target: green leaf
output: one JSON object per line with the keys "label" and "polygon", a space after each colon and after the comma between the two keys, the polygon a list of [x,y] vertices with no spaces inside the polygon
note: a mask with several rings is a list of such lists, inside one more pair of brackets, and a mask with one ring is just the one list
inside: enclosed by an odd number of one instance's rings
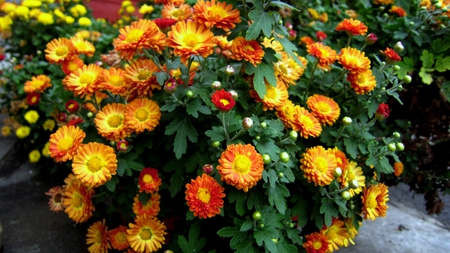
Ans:
{"label": "green leaf", "polygon": [[322,198],[321,204],[322,202],[322,204],[320,208],[320,213],[324,215],[325,224],[328,228],[330,226],[332,222],[332,218],[338,216],[338,212],[335,205],[334,201],[330,199],[326,198]]}
{"label": "green leaf", "polygon": [[174,118],[170,124],[166,128],[165,135],[171,135],[176,132],[176,136],[175,137],[173,146],[173,150],[177,159],[180,159],[182,155],[186,153],[187,147],[187,138],[192,142],[197,142],[197,132],[187,116],[184,117]]}
{"label": "green leaf", "polygon": [[[303,240],[300,236],[300,230],[298,229],[287,229],[286,232],[287,235],[292,241],[293,242],[299,245],[301,245],[303,244]],[[298,225],[301,227],[304,227],[302,226]],[[293,252],[295,251],[290,251]]]}
{"label": "green leaf", "polygon": [[419,73],[419,75],[422,79],[422,83],[430,85],[433,81],[433,78],[432,78],[431,74],[430,74],[423,68],[422,67]]}
{"label": "green leaf", "polygon": [[280,150],[273,139],[269,139],[269,141],[265,142],[259,142],[256,144],[256,148],[260,154],[269,154],[269,156],[273,159],[278,157],[278,152],[279,154]]}
{"label": "green leaf", "polygon": [[112,178],[104,184],[109,191],[114,192],[116,188],[116,186],[119,182],[119,178],[116,176],[112,176]]}
{"label": "green leaf", "polygon": [[225,133],[224,132],[223,127],[219,127],[213,126],[212,129],[205,132],[205,135],[211,138],[212,141],[222,141],[226,139]]}
{"label": "green leaf", "polygon": [[299,9],[295,8],[295,7],[281,1],[274,1],[270,2],[271,7],[272,6],[275,6],[282,9],[285,8],[292,9],[290,10],[300,11]]}
{"label": "green leaf", "polygon": [[196,98],[196,99],[189,101],[189,102],[186,106],[186,110],[188,114],[193,116],[194,118],[198,118],[198,112],[200,112],[206,115],[212,114],[209,108],[207,106],[203,105],[202,106],[202,101],[200,98]]}
{"label": "green leaf", "polygon": [[254,74],[253,82],[255,91],[257,92],[260,98],[264,98],[264,97],[266,93],[266,80],[271,86],[276,86],[276,79],[275,77],[273,65],[270,64],[265,62],[260,63],[256,68],[255,66],[251,64],[247,64],[245,69],[246,73],[250,75]]}
{"label": "green leaf", "polygon": [[278,252],[286,253],[293,252],[298,252],[298,248],[291,244],[290,244],[285,240],[286,241],[282,241],[277,244]]}
{"label": "green leaf", "polygon": [[254,253],[253,244],[253,242],[251,241],[245,241],[245,242],[237,244],[233,244],[229,243],[232,245],[235,245],[235,249],[236,249],[235,253]]}
{"label": "green leaf", "polygon": [[160,110],[163,111],[171,112],[177,108],[180,104],[171,100],[166,100],[164,105],[162,106]]}
{"label": "green leaf", "polygon": [[261,192],[256,189],[250,189],[247,201],[247,207],[250,211],[254,206],[256,210],[260,209],[263,205],[263,199],[266,197]]}
{"label": "green leaf", "polygon": [[405,39],[408,35],[408,33],[404,31],[394,31],[394,33],[392,34],[394,34],[393,38],[396,39],[400,40]]}
{"label": "green leaf", "polygon": [[171,198],[175,197],[175,196],[181,189],[183,185],[184,187],[184,168],[181,167],[175,171],[176,172],[172,174],[170,178],[169,190],[171,194]]}
{"label": "green leaf", "polygon": [[181,235],[179,236],[178,237],[178,243],[184,253],[200,252],[203,247],[204,247],[206,243],[206,239],[204,238],[200,238],[199,240],[200,231],[200,227],[198,223],[194,223],[191,227],[189,231],[189,241],[187,241],[185,237]]}
{"label": "green leaf", "polygon": [[272,27],[275,22],[274,18],[268,13],[263,10],[257,9],[253,9],[255,10],[250,11],[248,15],[249,17],[253,22],[248,29],[246,33],[246,40],[254,40],[258,38],[261,32],[262,31],[265,37],[271,37],[272,31]]}
{"label": "green leaf", "polygon": [[422,60],[422,64],[423,68],[432,68],[432,67],[434,63],[434,57],[432,53],[428,52],[428,50],[424,50],[423,52],[422,50],[422,55],[420,57],[421,62]]}
{"label": "green leaf", "polygon": [[444,82],[441,86],[441,91],[448,103],[449,101],[450,103],[450,81],[448,81]]}
{"label": "green leaf", "polygon": [[235,205],[235,209],[237,213],[237,214],[241,215],[241,216],[245,214],[245,205],[246,195],[240,191],[233,189],[235,190],[230,191],[230,192],[228,195],[228,196],[230,203],[236,202]]}
{"label": "green leaf", "polygon": [[274,241],[273,243],[272,238],[278,238],[278,234],[276,229],[272,228],[268,229],[259,230],[255,231],[253,235],[255,240],[259,247],[263,245],[263,243],[267,246],[271,245],[273,247],[275,246]]}
{"label": "green leaf", "polygon": [[450,70],[450,56],[448,56],[444,58],[442,57],[438,57],[436,60],[435,69],[440,72],[444,72],[448,70]]}
{"label": "green leaf", "polygon": [[379,172],[387,174],[393,173],[394,171],[393,167],[392,166],[389,162],[389,161],[386,157],[382,157],[378,162],[379,162],[379,166],[375,168],[379,171]]}
{"label": "green leaf", "polygon": [[159,85],[160,84],[162,86],[164,85],[167,78],[167,74],[164,72],[157,72],[153,74],[156,76],[156,79]]}
{"label": "green leaf", "polygon": [[397,75],[399,79],[403,79],[407,74],[415,69],[414,66],[414,60],[410,57],[403,57],[401,62],[399,62],[396,64],[400,66],[400,70],[398,71],[398,75]]}
{"label": "green leaf", "polygon": [[249,230],[253,227],[254,221],[252,220],[247,220],[241,225],[240,230],[242,232],[244,232]]}
{"label": "green leaf", "polygon": [[239,233],[240,233],[240,230],[234,227],[225,227],[221,229],[216,233],[220,236],[223,237],[230,237],[234,236]]}
{"label": "green leaf", "polygon": [[270,186],[268,195],[269,197],[269,202],[272,207],[275,203],[275,206],[279,213],[284,214],[287,208],[285,196],[286,197],[290,196],[289,190],[283,185],[281,184],[276,184],[276,187],[271,187]]}
{"label": "green leaf", "polygon": [[349,139],[345,139],[344,141],[345,149],[346,147],[346,152],[355,160],[358,155],[358,142],[357,142],[354,140]]}
{"label": "green leaf", "polygon": [[122,177],[127,169],[128,169],[128,166],[126,160],[122,158],[118,158],[117,174]]}
{"label": "green leaf", "polygon": [[303,228],[306,224],[308,220],[307,208],[308,202],[300,195],[294,195],[295,198],[297,198],[294,206],[292,209],[292,214],[293,216],[297,216],[298,221],[297,221],[299,226]]}

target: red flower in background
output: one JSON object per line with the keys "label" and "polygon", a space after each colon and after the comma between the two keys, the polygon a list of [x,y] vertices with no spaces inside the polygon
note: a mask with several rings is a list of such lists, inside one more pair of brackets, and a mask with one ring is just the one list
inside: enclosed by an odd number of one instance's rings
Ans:
{"label": "red flower in background", "polygon": [[327,35],[322,31],[317,31],[316,34],[317,39],[320,41],[322,41],[326,39],[327,37]]}
{"label": "red flower in background", "polygon": [[383,120],[387,118],[389,116],[390,110],[388,105],[384,103],[381,103],[378,108],[375,114],[375,117],[379,120]]}
{"label": "red flower in background", "polygon": [[176,19],[168,18],[157,18],[153,20],[159,28],[163,31],[169,28],[177,22],[177,20]]}
{"label": "red flower in background", "polygon": [[66,110],[70,113],[73,113],[78,111],[79,107],[79,103],[77,101],[73,100],[68,100],[65,105]]}
{"label": "red flower in background", "polygon": [[211,99],[214,105],[220,110],[225,112],[230,110],[234,107],[235,103],[235,102],[231,94],[223,89],[216,91],[212,94],[212,98]]}
{"label": "red flower in background", "polygon": [[383,51],[380,50],[381,54],[382,52],[386,57],[386,61],[391,64],[396,62],[401,61],[401,57],[398,55],[396,51],[388,47]]}
{"label": "red flower in background", "polygon": [[38,93],[32,92],[34,93],[29,93],[26,98],[28,105],[33,106],[38,104],[40,100],[40,95],[41,97],[40,93]]}

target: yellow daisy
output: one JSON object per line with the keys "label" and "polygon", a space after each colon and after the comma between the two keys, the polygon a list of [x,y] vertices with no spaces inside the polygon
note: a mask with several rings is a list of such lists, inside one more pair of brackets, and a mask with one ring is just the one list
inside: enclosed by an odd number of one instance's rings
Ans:
{"label": "yellow daisy", "polygon": [[73,157],[76,153],[78,148],[81,144],[86,135],[83,130],[78,127],[72,126],[63,126],[54,133],[50,135],[50,141],[49,139],[50,145],[49,147],[50,151],[50,156],[57,162],[64,162],[68,160],[72,160]]}
{"label": "yellow daisy", "polygon": [[292,129],[299,132],[300,136],[307,139],[311,136],[312,137],[317,137],[321,134],[322,130],[322,129],[321,125],[319,121],[314,115],[304,108],[300,106],[296,106],[295,105],[293,114],[294,112],[293,120],[291,123]]}
{"label": "yellow daisy", "polygon": [[108,229],[106,225],[105,224],[105,219],[101,220],[103,221],[98,221],[91,225],[88,229],[88,231],[86,237],[86,241],[87,245],[91,245],[88,247],[88,251],[92,253],[107,253],[109,248],[111,250],[111,246],[108,239]]}
{"label": "yellow daisy", "polygon": [[70,74],[63,79],[63,83],[67,89],[73,92],[77,96],[82,97],[88,95],[93,95],[98,89],[98,85],[101,80],[102,68],[95,64],[88,64],[90,65],[85,65],[81,68],[78,69]]}
{"label": "yellow daisy", "polygon": [[322,186],[329,185],[333,181],[334,177],[334,172],[337,166],[336,159],[333,153],[328,151],[324,147],[320,146],[315,146],[317,147],[308,148],[305,153],[302,154],[302,158],[300,160],[301,165],[300,168],[304,173],[304,177],[309,181],[307,182],[313,182],[315,186]]}
{"label": "yellow daisy", "polygon": [[141,99],[136,99],[126,105],[125,117],[125,121],[128,128],[136,133],[140,133],[146,130],[151,132],[159,123],[161,116],[160,108],[156,102],[152,100],[145,98],[139,98]]}
{"label": "yellow daisy", "polygon": [[385,217],[388,206],[385,204],[389,200],[388,195],[388,189],[386,185],[379,183],[380,184],[369,186],[368,188],[364,188],[363,192],[362,201],[363,206],[362,211],[363,211],[364,219],[369,219],[374,220],[378,217]]}
{"label": "yellow daisy", "polygon": [[157,82],[156,78],[155,73],[160,71],[156,64],[152,60],[148,59],[139,59],[130,65],[125,68],[125,75],[126,79],[128,79],[124,81],[129,83],[130,92],[133,92],[135,97],[152,97],[154,88],[160,90],[162,89],[161,85]]}
{"label": "yellow daisy", "polygon": [[96,115],[94,120],[98,133],[106,139],[110,141],[114,141],[116,142],[129,136],[130,134],[124,120],[125,120],[125,115],[126,105],[121,103],[110,103],[103,107]]}
{"label": "yellow daisy", "polygon": [[338,104],[331,98],[323,95],[316,94],[309,97],[306,102],[307,105],[312,114],[317,118],[322,125],[326,125],[327,124],[331,126],[333,125],[335,121],[339,118],[340,113],[340,109]]}
{"label": "yellow daisy", "polygon": [[51,63],[61,63],[64,61],[69,59],[75,54],[76,50],[70,39],[66,38],[55,38],[48,43],[45,50],[45,58]]}
{"label": "yellow daisy", "polygon": [[155,217],[150,218],[144,215],[142,216],[137,216],[134,223],[129,223],[129,229],[127,229],[127,239],[132,249],[139,252],[144,253],[156,252],[161,248],[165,241],[166,230],[166,226],[160,221]]}

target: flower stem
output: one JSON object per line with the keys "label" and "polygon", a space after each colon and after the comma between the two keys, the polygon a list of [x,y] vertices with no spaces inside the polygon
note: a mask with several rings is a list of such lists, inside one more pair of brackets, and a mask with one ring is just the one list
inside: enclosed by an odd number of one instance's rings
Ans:
{"label": "flower stem", "polygon": [[308,92],[311,80],[312,80],[315,72],[317,68],[319,63],[319,59],[318,58],[314,66],[313,67],[310,78],[308,80],[304,96],[304,100],[306,100],[306,99]]}
{"label": "flower stem", "polygon": [[366,128],[370,125],[374,123],[377,119],[375,117],[371,120],[365,125],[361,128],[355,133],[350,136],[351,137],[355,136],[360,133],[360,132]]}
{"label": "flower stem", "polygon": [[224,131],[224,132],[227,142],[231,142],[231,140],[227,131],[227,123],[225,117],[226,113],[224,112],[222,112],[222,124]]}

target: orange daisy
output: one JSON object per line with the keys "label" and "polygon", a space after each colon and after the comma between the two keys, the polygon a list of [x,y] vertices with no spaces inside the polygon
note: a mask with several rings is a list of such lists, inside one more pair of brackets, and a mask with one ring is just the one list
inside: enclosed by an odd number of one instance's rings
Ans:
{"label": "orange daisy", "polygon": [[328,227],[324,226],[324,228],[319,232],[324,235],[328,238],[328,252],[332,252],[335,250],[339,250],[339,246],[340,247],[344,246],[346,240],[347,240],[351,237],[345,223],[341,220],[336,218],[333,218],[331,225]]}
{"label": "orange daisy", "polygon": [[50,152],[50,156],[57,162],[64,162],[68,160],[72,160],[73,157],[76,153],[78,148],[81,144],[86,135],[83,130],[78,127],[72,126],[63,126],[54,133],[50,135],[50,141],[49,139],[50,144],[49,148]]}
{"label": "orange daisy", "polygon": [[407,14],[405,10],[401,7],[397,6],[393,5],[389,11],[391,13],[395,13],[397,16],[402,17],[406,16]]}
{"label": "orange daisy", "polygon": [[37,93],[33,92],[27,95],[26,100],[28,105],[33,106],[39,104],[41,95],[41,93]]}
{"label": "orange daisy", "polygon": [[337,31],[343,31],[347,32],[347,34],[355,36],[356,35],[364,35],[367,33],[368,27],[362,22],[358,20],[351,18],[349,19],[345,19],[339,23],[335,29]]}
{"label": "orange daisy", "polygon": [[394,166],[394,174],[397,178],[398,177],[402,174],[404,170],[404,166],[402,162],[395,162],[393,168]]}
{"label": "orange daisy", "polygon": [[[97,113],[97,109],[94,105],[93,103],[101,104],[102,100],[108,97],[109,96],[105,93],[98,91],[97,91],[92,95],[86,95],[85,99],[84,97],[85,102],[83,105],[84,108],[89,111],[93,113]],[[95,99],[95,103],[94,101]]]}
{"label": "orange daisy", "polygon": [[373,185],[367,188],[364,188],[363,192],[362,201],[363,206],[362,211],[363,211],[364,219],[369,219],[374,220],[378,217],[385,217],[388,206],[385,204],[389,200],[388,195],[388,189],[386,185],[379,183],[380,184]]}
{"label": "orange daisy", "polygon": [[295,110],[295,106],[291,100],[287,99],[285,103],[280,107],[277,107],[276,110],[276,114],[278,118],[282,121],[285,126],[285,128],[290,129],[293,127],[292,124],[293,120],[294,122]]}
{"label": "orange daisy", "polygon": [[80,184],[82,184],[80,180],[72,173],[70,173],[64,180],[65,186],[64,184],[63,189],[66,189],[73,185],[77,187],[79,187]]}
{"label": "orange daisy", "polygon": [[213,49],[216,45],[213,33],[205,26],[192,21],[181,21],[176,23],[168,33],[167,47],[168,46],[174,49],[173,53],[176,55],[181,57],[181,62],[187,64],[189,58],[193,55],[199,55],[205,58],[213,53]]}
{"label": "orange daisy", "polygon": [[208,28],[217,28],[222,29],[227,32],[234,28],[237,24],[241,22],[240,14],[237,9],[233,9],[233,5],[225,2],[217,2],[213,0],[205,2],[204,0],[199,0],[193,7],[193,17],[195,21],[206,26]]}
{"label": "orange daisy", "polygon": [[161,17],[164,18],[169,18],[174,19],[178,21],[183,21],[187,20],[191,18],[193,13],[192,7],[188,4],[186,4],[176,5],[172,3],[169,3],[164,5],[161,13]]}
{"label": "orange daisy", "polygon": [[372,72],[373,71],[369,69],[355,74],[348,74],[347,76],[347,80],[349,81],[352,88],[355,92],[357,94],[361,95],[366,94],[372,91],[373,91],[376,86],[376,81],[375,77]]}
{"label": "orange daisy", "polygon": [[157,83],[156,77],[153,73],[159,72],[159,68],[152,60],[148,59],[139,59],[130,65],[125,68],[125,72],[126,82],[131,83],[127,86],[130,88],[130,92],[134,92],[139,97],[153,96],[153,90],[156,89],[160,90],[162,89],[161,85]]}
{"label": "orange daisy", "polygon": [[304,247],[307,253],[326,253],[328,250],[329,241],[328,243],[328,237],[318,232],[314,232],[310,234],[305,236],[305,241],[302,246]]}
{"label": "orange daisy", "polygon": [[337,163],[337,167],[341,168],[341,170],[344,170],[347,166],[349,162],[344,152],[343,152],[336,147],[328,150],[331,152],[335,155]]}
{"label": "orange daisy", "polygon": [[73,56],[73,57],[69,59],[62,62],[61,65],[61,69],[63,70],[64,74],[69,75],[76,70],[81,68],[85,65],[83,60],[79,57],[77,56]]}
{"label": "orange daisy", "polygon": [[90,190],[85,186],[81,184],[73,184],[70,186],[65,188],[63,202],[64,207],[65,207],[64,211],[68,214],[69,217],[77,223],[86,222],[93,214],[95,208],[91,199],[95,192],[92,188]]}
{"label": "orange daisy", "polygon": [[161,196],[156,192],[152,192],[154,193],[149,193],[150,197],[144,202],[140,199],[140,194],[137,194],[134,198],[133,208],[133,212],[138,216],[145,215],[147,215],[147,217],[153,217],[157,216],[160,211],[160,200]]}
{"label": "orange daisy", "polygon": [[380,52],[384,54],[386,57],[386,62],[390,63],[391,64],[395,63],[399,61],[401,61],[401,57],[398,55],[396,51],[391,48],[387,47],[384,51],[380,50]]}
{"label": "orange daisy", "polygon": [[300,106],[296,106],[294,107],[293,116],[293,121],[291,121],[291,126],[294,131],[299,132],[300,136],[307,139],[311,136],[312,137],[317,137],[321,134],[322,130],[321,124],[320,123],[318,119],[311,113],[306,109]]}
{"label": "orange daisy", "polygon": [[216,91],[212,94],[211,99],[212,103],[221,111],[226,112],[231,110],[235,105],[235,101],[232,96],[231,93],[228,92],[223,89]]}
{"label": "orange daisy", "polygon": [[255,40],[247,41],[244,37],[240,36],[237,36],[232,42],[231,48],[230,48],[232,55],[231,53],[231,58],[239,61],[243,60],[247,61],[251,63],[255,66],[258,64],[260,64],[264,56],[264,51],[259,43]]}
{"label": "orange daisy", "polygon": [[153,193],[154,192],[158,191],[162,183],[162,181],[158,174],[158,170],[157,170],[153,168],[144,168],[140,173],[138,183],[139,192]]}
{"label": "orange daisy", "polygon": [[121,103],[110,103],[103,107],[96,115],[94,121],[96,127],[99,134],[109,141],[113,141],[117,142],[121,139],[124,139],[130,135],[130,133],[125,122],[125,117],[126,105]]}
{"label": "orange daisy", "polygon": [[103,71],[102,80],[100,84],[99,85],[99,89],[102,90],[106,90],[110,92],[115,95],[119,95],[125,97],[127,94],[129,88],[130,90],[130,84],[129,79],[125,78],[125,70],[121,68],[110,67],[109,69],[104,69]]}
{"label": "orange daisy", "polygon": [[309,54],[317,58],[318,62],[318,67],[322,69],[328,70],[330,69],[330,65],[334,63],[338,58],[337,52],[328,46],[326,46],[322,43],[320,42],[316,42],[306,46],[308,54]]}
{"label": "orange daisy", "polygon": [[44,194],[51,197],[48,203],[51,211],[58,212],[64,210],[63,201],[64,194],[64,190],[59,186],[57,186],[52,188],[47,192]]}
{"label": "orange daisy", "polygon": [[129,244],[127,240],[127,227],[122,225],[121,225],[116,228],[112,229],[107,232],[110,243],[113,249],[120,250],[124,250],[128,248]]}
{"label": "orange daisy", "polygon": [[70,39],[66,38],[56,38],[52,40],[46,45],[45,54],[46,52],[45,57],[48,62],[53,63],[61,63],[64,61],[69,59],[75,54],[76,50]]}
{"label": "orange daisy", "polygon": [[71,37],[70,39],[76,50],[76,53],[74,54],[83,54],[89,57],[91,57],[93,56],[95,52],[95,48],[93,44],[90,42],[83,39],[83,37],[79,36],[73,36],[75,37]]}
{"label": "orange daisy", "polygon": [[81,182],[87,186],[95,188],[104,184],[111,179],[112,175],[116,175],[117,164],[117,160],[115,152],[113,148],[101,143],[91,142],[89,143],[80,145],[75,156],[73,158],[72,171],[77,178],[81,180]]}
{"label": "orange daisy", "polygon": [[145,131],[152,131],[159,124],[159,120],[161,117],[161,112],[158,104],[154,101],[147,98],[139,98],[134,100],[127,104],[125,111],[125,121],[129,130],[137,133],[141,133]]}
{"label": "orange daisy", "polygon": [[334,124],[339,117],[340,113],[340,109],[338,104],[331,98],[319,94],[315,94],[309,97],[306,102],[307,105],[312,114],[317,118],[322,125],[326,125],[327,124],[331,126]]}
{"label": "orange daisy", "polygon": [[88,232],[86,236],[86,241],[87,245],[91,245],[88,248],[89,252],[104,253],[108,252],[108,249],[111,249],[111,246],[108,240],[108,229],[106,225],[105,224],[105,219],[101,220],[103,221],[98,221],[93,224],[88,228]]}
{"label": "orange daisy", "polygon": [[143,253],[155,252],[162,248],[165,241],[166,230],[166,226],[160,221],[155,217],[147,217],[144,215],[142,216],[137,216],[134,223],[129,223],[129,229],[127,229],[127,240],[133,250]]}
{"label": "orange daisy", "polygon": [[46,89],[52,86],[51,81],[51,80],[48,76],[41,74],[42,75],[32,76],[32,78],[30,81],[26,81],[24,87],[24,91],[27,93],[41,93]]}
{"label": "orange daisy", "polygon": [[186,183],[186,191],[185,191],[187,203],[190,209],[196,217],[203,218],[211,218],[220,213],[224,203],[223,199],[226,195],[223,193],[224,189],[214,178],[206,174],[202,174],[202,176],[198,176],[195,180],[191,178],[191,183]]}
{"label": "orange daisy", "polygon": [[300,36],[299,43],[299,44],[303,44],[308,45],[315,43],[315,42],[311,37],[307,36],[302,36],[301,38]]}
{"label": "orange daisy", "polygon": [[140,53],[144,49],[151,49],[161,53],[165,45],[166,38],[164,33],[160,31],[158,27],[153,21],[145,19],[139,19],[138,21],[134,21],[130,25],[120,29],[118,38],[113,40],[114,49],[118,51],[123,58],[127,60],[131,60],[135,54]]}
{"label": "orange daisy", "polygon": [[364,52],[362,52],[354,48],[348,47],[342,49],[340,55],[339,53],[338,61],[343,67],[344,69],[348,70],[351,74],[355,74],[360,73],[366,71],[371,68],[370,67],[370,62],[369,58],[366,57]]}
{"label": "orange daisy", "polygon": [[264,164],[261,155],[256,151],[255,147],[250,144],[242,145],[244,144],[230,144],[222,154],[219,160],[220,165],[217,166],[217,168],[222,180],[228,184],[246,192],[251,188],[256,185],[258,181],[262,178],[262,173],[264,169]]}
{"label": "orange daisy", "polygon": [[63,83],[67,89],[73,92],[77,96],[83,97],[83,96],[95,94],[93,93],[98,90],[98,85],[101,80],[101,76],[103,69],[95,64],[88,64],[90,65],[85,65],[81,68],[78,69],[70,74],[63,79]]}
{"label": "orange daisy", "polygon": [[328,185],[333,181],[334,177],[334,172],[337,165],[336,158],[333,153],[327,150],[321,146],[315,146],[317,147],[308,148],[305,153],[302,154],[302,158],[300,160],[301,164],[300,168],[304,172],[304,176],[309,182],[313,182],[315,186],[324,186]]}
{"label": "orange daisy", "polygon": [[348,190],[350,194],[351,197],[362,192],[363,187],[365,187],[365,182],[366,178],[363,174],[362,168],[355,162],[354,161],[350,161],[347,166],[343,169],[342,178],[343,178],[341,186],[341,188],[345,188],[348,187],[349,183],[355,180],[358,184],[358,187],[355,189],[352,188]]}
{"label": "orange daisy", "polygon": [[282,59],[274,64],[274,72],[277,79],[285,85],[287,89],[291,85],[296,85],[296,81],[302,76],[307,66],[307,62],[306,58],[298,56],[298,58],[302,64],[302,66],[298,64],[295,60],[286,53],[282,51],[281,55]]}
{"label": "orange daisy", "polygon": [[256,100],[256,102],[262,102],[263,104],[263,109],[264,111],[269,110],[267,109],[272,110],[277,108],[283,106],[289,97],[287,89],[283,82],[279,81],[278,80],[276,86],[273,86],[264,79],[265,83],[266,93],[262,99],[257,93],[256,90],[250,90],[250,96]]}
{"label": "orange daisy", "polygon": [[[355,242],[353,240],[356,236],[358,233],[358,231],[355,226],[353,221],[354,217],[350,217],[352,218],[346,218],[344,219],[345,227],[347,228],[349,235],[349,237],[345,239],[344,240],[344,246],[347,247],[351,244],[355,246]],[[362,224],[362,222],[358,221],[359,226],[363,225]]]}

